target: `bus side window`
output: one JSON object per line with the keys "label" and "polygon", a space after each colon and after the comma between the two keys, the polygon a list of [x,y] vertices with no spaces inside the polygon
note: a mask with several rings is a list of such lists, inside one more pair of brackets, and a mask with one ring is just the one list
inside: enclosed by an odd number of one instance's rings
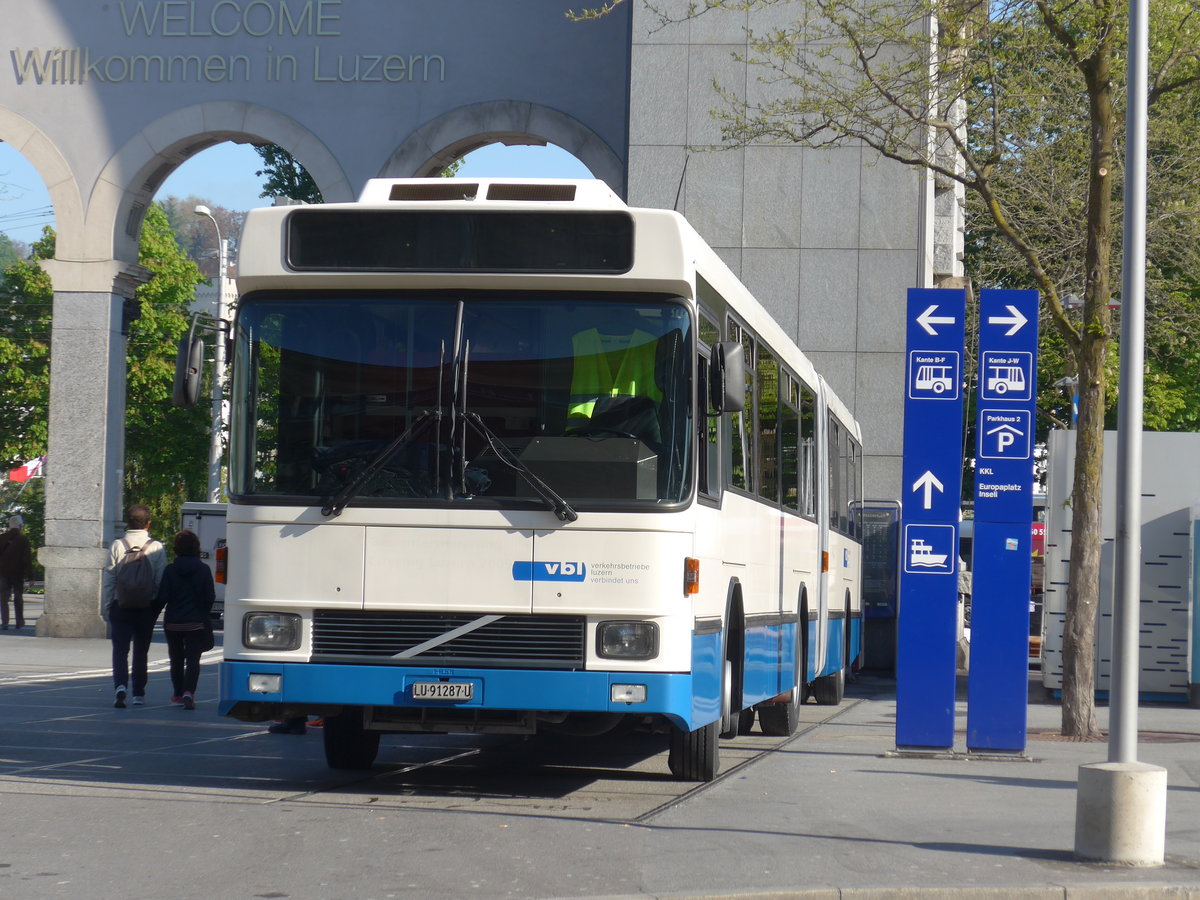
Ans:
{"label": "bus side window", "polygon": [[712,497],[718,497],[720,493],[720,449],[719,438],[721,417],[712,409],[709,400],[708,387],[709,359],[705,354],[699,354],[697,361],[698,402],[697,407],[700,413],[696,420],[699,451],[697,455],[698,470],[698,485],[700,493]]}
{"label": "bus side window", "polygon": [[801,513],[810,518],[815,518],[817,513],[817,461],[815,394],[807,385],[801,384],[800,393],[800,469]]}
{"label": "bus side window", "polygon": [[757,411],[758,435],[758,448],[759,496],[772,503],[779,503],[779,462],[778,439],[779,391],[779,368],[774,356],[764,343],[758,345],[758,357],[756,361],[758,406]]}
{"label": "bus side window", "polygon": [[779,460],[782,502],[785,507],[797,512],[801,511],[800,470],[801,451],[800,438],[800,425],[798,409],[800,401],[799,383],[789,375],[782,373],[780,383],[780,420],[779,424],[780,446]]}
{"label": "bus side window", "polygon": [[696,388],[697,392],[696,417],[698,451],[697,456],[699,492],[711,497],[720,497],[722,483],[720,445],[721,417],[713,410],[709,393],[709,375],[710,361],[706,350],[721,336],[716,322],[702,311],[699,321],[699,345],[701,349],[698,354]]}
{"label": "bus side window", "polygon": [[[755,484],[755,406],[754,401],[756,382],[755,377],[747,377],[746,382],[746,402],[744,410],[727,415],[728,427],[730,463],[728,473],[730,486],[752,492]],[[730,317],[727,321],[727,339],[742,343],[744,364],[748,373],[755,372],[755,337]]]}

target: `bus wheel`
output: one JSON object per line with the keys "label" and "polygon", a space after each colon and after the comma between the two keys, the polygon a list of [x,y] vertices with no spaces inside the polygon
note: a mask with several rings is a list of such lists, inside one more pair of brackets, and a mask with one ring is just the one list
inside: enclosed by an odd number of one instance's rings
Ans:
{"label": "bus wheel", "polygon": [[756,713],[754,706],[740,711],[737,731],[738,735],[748,735],[752,733]]}
{"label": "bus wheel", "polygon": [[380,733],[366,730],[363,726],[361,710],[349,709],[336,716],[326,718],[323,737],[327,766],[336,769],[370,769],[377,755],[380,741]]}
{"label": "bus wheel", "polygon": [[758,707],[758,715],[761,728],[764,734],[772,736],[787,736],[793,734],[798,726],[801,701],[801,688],[798,684],[793,687],[788,700],[782,703],[772,703]]}
{"label": "bus wheel", "polygon": [[690,732],[672,726],[668,762],[671,773],[679,780],[709,782],[715,778],[719,770],[719,734],[720,724],[719,720]]}
{"label": "bus wheel", "polygon": [[845,681],[845,670],[840,668],[837,672],[817,678],[812,682],[812,694],[818,705],[838,705],[844,697]]}

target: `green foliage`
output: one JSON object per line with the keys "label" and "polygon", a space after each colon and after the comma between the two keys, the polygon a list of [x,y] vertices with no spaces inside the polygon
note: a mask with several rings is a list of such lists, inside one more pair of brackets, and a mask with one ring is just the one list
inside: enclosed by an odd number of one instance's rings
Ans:
{"label": "green foliage", "polygon": [[264,163],[264,168],[255,172],[258,177],[267,176],[260,197],[282,196],[308,203],[322,203],[323,199],[320,190],[306,169],[286,150],[276,145],[261,145],[254,148]]}
{"label": "green foliage", "polygon": [[18,244],[13,241],[6,233],[0,232],[0,271],[2,271],[14,263],[22,259],[24,255]]}
{"label": "green foliage", "polygon": [[157,203],[149,209],[142,225],[139,261],[153,277],[136,292],[142,314],[130,325],[127,349],[127,392],[125,494],[127,503],[142,502],[149,506],[158,536],[169,536],[177,528],[182,502],[203,499],[206,491],[209,432],[208,407],[203,404],[188,410],[172,406],[171,399],[177,343],[188,327],[188,309],[196,285],[203,280],[196,265],[188,259],[176,241],[164,210]]}
{"label": "green foliage", "polygon": [[35,263],[23,260],[11,264],[0,273],[0,458],[5,470],[46,453],[50,362],[50,327],[53,293],[49,276]]}

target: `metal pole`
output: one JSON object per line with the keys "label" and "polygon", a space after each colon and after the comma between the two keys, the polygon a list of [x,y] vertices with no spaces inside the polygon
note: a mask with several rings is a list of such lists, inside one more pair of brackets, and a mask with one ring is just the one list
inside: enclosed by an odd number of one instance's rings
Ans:
{"label": "metal pole", "polygon": [[1140,598],[1142,434],[1143,401],[1146,186],[1148,29],[1148,0],[1131,0],[1129,12],[1129,66],[1127,90],[1125,199],[1123,240],[1120,390],[1118,430],[1117,516],[1112,689],[1110,707],[1109,762],[1119,763],[1136,762],[1137,746]]}
{"label": "metal pole", "polygon": [[[213,410],[213,423],[210,446],[209,477],[208,485],[210,502],[219,502],[221,498],[221,477],[226,425],[224,411],[224,391],[226,383],[226,334],[219,328],[214,337]],[[225,239],[219,239],[217,291],[217,317],[219,325],[225,321],[228,309],[226,299],[227,269],[227,245]]]}

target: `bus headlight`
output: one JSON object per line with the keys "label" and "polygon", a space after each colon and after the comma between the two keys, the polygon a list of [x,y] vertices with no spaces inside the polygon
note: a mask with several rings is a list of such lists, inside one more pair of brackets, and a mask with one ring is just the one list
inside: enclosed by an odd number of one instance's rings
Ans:
{"label": "bus headlight", "polygon": [[301,618],[298,614],[276,613],[246,613],[243,622],[243,643],[247,648],[266,650],[294,650],[300,646],[301,636]]}
{"label": "bus headlight", "polygon": [[657,623],[641,621],[611,621],[598,623],[596,649],[598,656],[603,658],[622,659],[652,659],[658,655],[658,639],[659,631]]}

